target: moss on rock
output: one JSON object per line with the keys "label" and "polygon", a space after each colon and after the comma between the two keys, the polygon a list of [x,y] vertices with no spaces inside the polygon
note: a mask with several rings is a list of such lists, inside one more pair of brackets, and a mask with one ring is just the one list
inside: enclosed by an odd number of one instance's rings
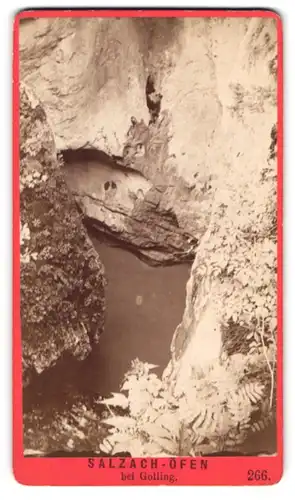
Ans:
{"label": "moss on rock", "polygon": [[57,157],[54,139],[42,106],[26,86],[20,87],[20,185],[21,263],[21,314],[24,382],[28,383],[31,370],[41,372],[53,364],[64,352],[68,352],[80,359],[85,358],[91,349],[91,342],[98,339],[103,328],[105,303],[104,289],[105,283],[102,264],[88,237],[73,199],[68,189]]}

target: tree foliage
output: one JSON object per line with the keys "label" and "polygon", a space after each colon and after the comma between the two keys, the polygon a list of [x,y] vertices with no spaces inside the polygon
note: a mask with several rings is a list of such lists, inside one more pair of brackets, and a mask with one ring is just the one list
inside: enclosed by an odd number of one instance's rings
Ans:
{"label": "tree foliage", "polygon": [[[151,371],[152,365],[135,360],[131,370],[126,376],[121,392],[101,402],[109,408],[109,416],[102,422],[109,427],[109,434],[100,446],[101,451],[110,454],[118,454],[128,452],[133,456],[194,456],[223,451],[236,450],[254,433],[265,428],[272,419],[272,414],[269,409],[269,394],[266,386],[258,379],[248,378],[254,365],[264,365],[263,354],[256,354],[255,358],[241,355],[220,359],[218,363],[194,374],[189,384],[178,398],[173,396],[173,391]],[[269,349],[268,356],[274,356],[273,350]]]}

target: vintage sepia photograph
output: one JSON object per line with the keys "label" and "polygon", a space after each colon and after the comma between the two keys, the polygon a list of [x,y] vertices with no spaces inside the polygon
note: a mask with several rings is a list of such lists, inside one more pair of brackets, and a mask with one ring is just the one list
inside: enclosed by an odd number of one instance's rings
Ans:
{"label": "vintage sepia photograph", "polygon": [[278,220],[278,27],[276,17],[209,16],[187,17],[102,17],[88,16],[25,17],[19,21],[19,167],[20,219],[20,316],[21,320],[23,455],[27,457],[156,457],[273,456],[277,454]]}

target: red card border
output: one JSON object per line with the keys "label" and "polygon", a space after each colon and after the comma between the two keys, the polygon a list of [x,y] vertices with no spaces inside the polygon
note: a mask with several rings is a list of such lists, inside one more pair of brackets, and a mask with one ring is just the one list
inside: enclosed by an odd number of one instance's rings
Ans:
{"label": "red card border", "polygon": [[[150,467],[140,470],[140,459],[135,459],[137,469],[127,468],[88,468],[88,458],[24,458],[23,452],[22,377],[21,352],[20,291],[20,245],[19,224],[20,216],[19,193],[19,21],[24,18],[57,17],[263,17],[275,19],[277,23],[278,45],[278,172],[277,197],[278,245],[277,249],[278,265],[277,300],[278,326],[277,392],[277,455],[270,457],[230,457],[208,458],[208,469],[201,471],[199,465],[195,471],[188,466],[190,459],[186,458],[186,466],[181,467],[182,456],[176,459],[177,467],[173,470],[169,470],[169,458],[158,459],[159,467],[158,472],[175,473],[178,479],[175,485],[257,485],[274,484],[281,480],[283,469],[283,308],[283,274],[282,270],[283,258],[283,46],[282,21],[279,14],[271,10],[207,10],[123,9],[90,9],[80,10],[76,9],[44,10],[33,9],[18,13],[14,18],[13,59],[13,469],[15,478],[19,483],[27,485],[102,485],[143,485],[170,484],[164,480],[149,482],[140,479],[140,471],[150,474],[156,471]],[[260,471],[267,470],[269,480],[258,479],[248,482],[248,470]],[[121,472],[128,474],[134,471],[137,479],[121,481]],[[119,459],[113,459],[113,464],[119,464]]]}

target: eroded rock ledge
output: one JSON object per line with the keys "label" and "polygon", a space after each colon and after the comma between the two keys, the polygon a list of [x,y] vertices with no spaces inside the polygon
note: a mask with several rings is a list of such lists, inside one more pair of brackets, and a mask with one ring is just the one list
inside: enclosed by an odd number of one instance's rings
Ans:
{"label": "eroded rock ledge", "polygon": [[[184,216],[191,193],[188,188],[179,193],[179,197],[175,199],[175,185],[170,187],[164,184],[155,184],[138,169],[116,163],[110,158],[104,154],[95,150],[63,151],[65,177],[68,185],[84,215],[87,222],[97,229],[129,249],[151,265],[162,265],[193,260],[194,254],[198,241],[195,235],[198,230],[180,218]],[[191,211],[193,203],[189,203]],[[198,202],[194,204],[200,206]]]}

